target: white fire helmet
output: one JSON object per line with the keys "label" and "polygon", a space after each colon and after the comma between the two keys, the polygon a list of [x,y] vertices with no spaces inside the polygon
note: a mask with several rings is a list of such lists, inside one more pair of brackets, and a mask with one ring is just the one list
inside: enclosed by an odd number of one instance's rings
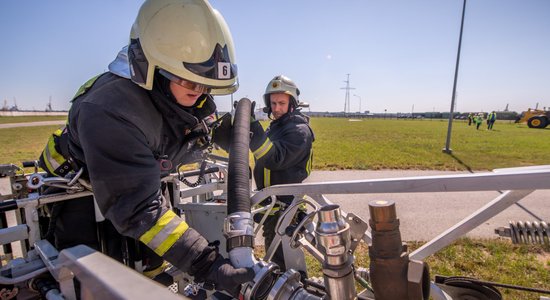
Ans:
{"label": "white fire helmet", "polygon": [[131,30],[128,52],[131,79],[137,84],[148,90],[152,89],[155,70],[172,80],[181,80],[205,86],[212,95],[224,95],[234,93],[238,88],[237,66],[235,62],[235,54],[232,37],[224,18],[205,0],[146,0],[141,7]]}
{"label": "white fire helmet", "polygon": [[270,94],[277,93],[282,93],[290,95],[290,103],[294,108],[298,107],[299,100],[299,96],[300,92],[295,83],[289,78],[283,75],[278,75],[273,78],[268,84],[264,96],[264,101],[266,108],[270,108]]}

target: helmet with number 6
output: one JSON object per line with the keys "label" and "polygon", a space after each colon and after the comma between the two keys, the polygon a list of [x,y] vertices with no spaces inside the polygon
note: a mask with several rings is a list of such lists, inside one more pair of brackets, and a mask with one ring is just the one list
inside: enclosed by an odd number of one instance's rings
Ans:
{"label": "helmet with number 6", "polygon": [[154,76],[157,72],[173,80],[190,82],[206,87],[210,94],[223,95],[235,92],[238,88],[237,67],[235,63],[235,54],[232,37],[227,25],[220,13],[216,10],[205,0],[147,0],[141,7],[131,30],[128,52],[131,79],[137,84],[148,90],[152,89]]}

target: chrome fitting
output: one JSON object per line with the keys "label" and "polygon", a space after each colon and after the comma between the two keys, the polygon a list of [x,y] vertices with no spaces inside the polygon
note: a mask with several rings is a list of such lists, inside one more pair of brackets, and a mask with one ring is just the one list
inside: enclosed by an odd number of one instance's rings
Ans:
{"label": "chrome fitting", "polygon": [[266,299],[266,298],[278,276],[279,268],[276,264],[262,261],[259,261],[255,266],[254,264],[255,275],[254,279],[250,282],[244,284],[241,289],[241,295],[246,299]]}
{"label": "chrome fitting", "polygon": [[237,212],[239,213],[234,213],[226,217],[224,221],[224,226],[223,233],[227,240],[227,250],[228,252],[233,249],[239,247],[248,247],[252,248],[254,245],[254,234],[253,221],[251,217],[251,213],[243,212]]}
{"label": "chrome fitting", "polygon": [[322,298],[318,297],[307,292],[300,281],[301,276],[299,272],[292,269],[290,269],[280,276],[273,286],[268,295],[267,300],[321,300]]}
{"label": "chrome fitting", "polygon": [[331,299],[355,299],[356,295],[356,291],[354,283],[354,276],[352,268],[353,257],[350,253],[351,245],[351,239],[350,226],[342,216],[339,206],[334,204],[322,207],[318,212],[318,220],[315,232],[317,247],[324,257],[323,268],[324,281],[328,298]]}
{"label": "chrome fitting", "polygon": [[341,215],[340,209],[338,205],[329,205],[321,208],[318,212],[318,221],[315,232],[319,250],[321,251],[326,258],[325,265],[329,268],[342,266],[348,262],[348,251],[351,245],[350,228],[349,224],[344,219]]}

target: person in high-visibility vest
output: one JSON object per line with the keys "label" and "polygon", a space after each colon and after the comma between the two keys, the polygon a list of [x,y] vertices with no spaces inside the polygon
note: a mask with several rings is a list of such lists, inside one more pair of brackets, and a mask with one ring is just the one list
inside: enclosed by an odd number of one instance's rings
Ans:
{"label": "person in high-visibility vest", "polygon": [[483,121],[483,113],[478,113],[474,118],[474,122],[476,125],[476,130],[479,130],[479,128]]}
{"label": "person in high-visibility vest", "polygon": [[[205,282],[238,297],[240,285],[253,279],[254,271],[250,268],[234,268],[229,261],[221,256],[215,243],[210,243],[184,221],[171,207],[163,193],[161,177],[175,171],[179,164],[196,161],[197,149],[209,133],[208,125],[216,108],[212,95],[232,94],[238,89],[237,71],[232,37],[222,16],[206,0],[146,0],[140,9],[131,31],[129,44],[109,67],[109,71],[93,78],[84,85],[73,98],[66,129],[58,132],[51,138],[41,157],[41,165],[52,174],[63,175],[70,169],[85,168],[84,176],[89,179],[95,200],[101,213],[119,234],[139,241],[157,255],[182,271],[194,276],[196,282]],[[64,202],[53,222],[55,243],[60,249],[82,244],[99,249],[95,228],[93,199]],[[114,244],[121,241],[121,236],[114,233],[107,238]],[[152,256],[145,263],[146,270],[156,267]]]}
{"label": "person in high-visibility vest", "polygon": [[487,119],[488,125],[487,129],[490,130],[494,129],[493,128],[493,126],[496,120],[497,116],[495,111],[493,111],[488,115]]}

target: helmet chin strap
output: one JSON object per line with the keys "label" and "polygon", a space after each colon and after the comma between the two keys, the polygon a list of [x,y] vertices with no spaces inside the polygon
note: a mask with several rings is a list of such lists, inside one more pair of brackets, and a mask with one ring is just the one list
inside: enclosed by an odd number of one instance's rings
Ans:
{"label": "helmet chin strap", "polygon": [[154,81],[154,86],[153,88],[157,87],[166,98],[170,101],[177,103],[177,100],[173,94],[170,88],[170,80],[161,75],[158,71],[155,72]]}

